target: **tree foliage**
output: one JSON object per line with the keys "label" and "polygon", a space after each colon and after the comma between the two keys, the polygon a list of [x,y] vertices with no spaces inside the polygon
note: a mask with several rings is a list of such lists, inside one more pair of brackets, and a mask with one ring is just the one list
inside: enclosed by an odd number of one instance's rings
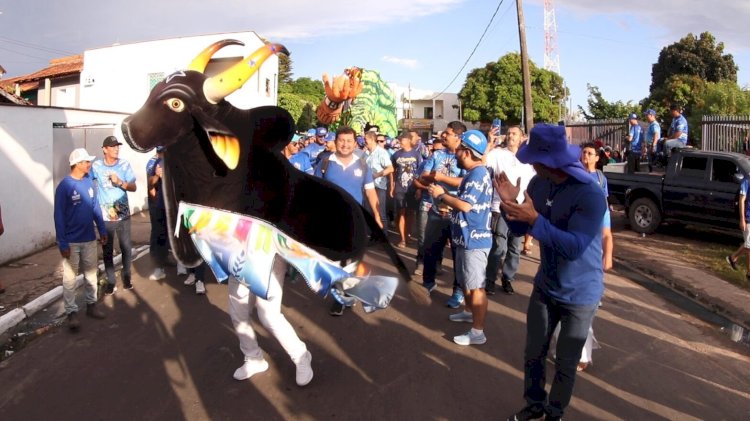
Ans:
{"label": "tree foliage", "polygon": [[589,93],[587,101],[587,105],[588,111],[583,109],[579,104],[579,110],[587,120],[598,119],[603,119],[620,118],[625,119],[631,113],[639,113],[640,105],[631,101],[626,102],[620,101],[614,102],[610,102],[606,100],[598,87],[593,85],[587,84],[587,89]]}
{"label": "tree foliage", "polygon": [[[477,68],[470,71],[458,96],[463,103],[463,119],[470,121],[490,121],[497,117],[510,124],[518,124],[522,121],[523,99],[523,89],[521,69],[521,59],[519,53],[510,53],[499,58],[497,62],[491,62],[481,68]],[[530,61],[533,109],[536,121],[557,121],[561,112],[567,114],[563,103],[567,94],[562,77],[553,72],[538,68]]]}
{"label": "tree foliage", "polygon": [[724,54],[724,46],[722,42],[717,43],[713,35],[709,32],[702,32],[698,38],[690,33],[679,41],[662,49],[656,62],[652,68],[652,82],[650,88],[653,97],[654,91],[659,89],[671,77],[675,75],[689,75],[696,76],[707,82],[737,81],[737,73],[738,69],[731,54]]}
{"label": "tree foliage", "polygon": [[325,95],[324,87],[322,81],[313,79],[306,77],[302,77],[292,80],[292,64],[291,59],[287,56],[283,54],[279,56],[279,81],[278,106],[287,110],[291,115],[297,126],[297,130],[306,130],[314,126],[316,122],[315,109]]}
{"label": "tree foliage", "polygon": [[278,54],[279,64],[278,74],[278,78],[279,84],[287,83],[285,84],[292,83],[293,67],[291,59],[288,55],[284,54]]}

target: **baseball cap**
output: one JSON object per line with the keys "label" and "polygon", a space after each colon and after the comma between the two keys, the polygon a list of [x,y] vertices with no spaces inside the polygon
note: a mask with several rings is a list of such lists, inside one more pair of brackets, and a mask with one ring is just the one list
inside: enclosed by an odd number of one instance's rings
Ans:
{"label": "baseball cap", "polygon": [[83,148],[77,148],[70,153],[69,158],[69,163],[71,166],[83,161],[94,161],[95,157],[88,154],[88,152]]}
{"label": "baseball cap", "polygon": [[122,143],[118,141],[116,137],[114,136],[109,136],[105,138],[103,142],[102,147],[108,147],[122,145]]}
{"label": "baseball cap", "polygon": [[653,109],[649,109],[644,112],[644,115],[653,115],[653,116],[657,115],[656,111]]}
{"label": "baseball cap", "polygon": [[165,147],[163,146],[157,146],[156,148],[156,152],[159,153],[164,151],[165,149]]}
{"label": "baseball cap", "polygon": [[336,133],[334,132],[327,132],[324,139],[327,142],[334,141],[336,137]]}
{"label": "baseball cap", "polygon": [[461,140],[461,145],[466,147],[473,151],[476,156],[481,157],[484,155],[487,148],[488,142],[485,136],[481,131],[477,130],[470,130],[462,134]]}
{"label": "baseball cap", "polygon": [[629,120],[633,119],[637,119],[638,117],[636,113],[631,113],[628,118]]}
{"label": "baseball cap", "polygon": [[318,127],[316,130],[315,135],[319,137],[324,137],[328,134],[328,130],[324,127]]}
{"label": "baseball cap", "polygon": [[298,134],[294,134],[291,139],[291,143],[297,143],[302,137],[302,136]]}
{"label": "baseball cap", "polygon": [[306,132],[306,136],[309,137],[314,137],[316,134],[316,129],[312,128]]}

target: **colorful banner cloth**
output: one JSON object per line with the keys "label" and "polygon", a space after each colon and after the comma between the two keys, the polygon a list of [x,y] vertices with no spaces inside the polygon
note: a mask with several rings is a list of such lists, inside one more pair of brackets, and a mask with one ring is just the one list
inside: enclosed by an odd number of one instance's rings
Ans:
{"label": "colorful banner cloth", "polygon": [[337,263],[326,258],[307,246],[293,239],[266,221],[253,217],[180,201],[175,233],[179,233],[180,220],[189,231],[196,248],[219,282],[225,282],[231,275],[245,285],[258,297],[268,299],[270,275],[276,258],[282,258],[299,272],[310,289],[324,298],[330,292],[337,301],[350,306],[356,300],[361,301],[367,312],[387,307],[395,292],[398,281],[395,277],[373,276],[354,277]]}

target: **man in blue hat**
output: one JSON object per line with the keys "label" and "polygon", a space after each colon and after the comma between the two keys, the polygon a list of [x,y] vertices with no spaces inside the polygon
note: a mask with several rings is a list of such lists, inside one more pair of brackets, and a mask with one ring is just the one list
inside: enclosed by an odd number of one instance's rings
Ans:
{"label": "man in blue hat", "polygon": [[[522,203],[517,203],[519,187],[503,173],[495,179],[495,187],[502,200],[501,208],[514,231],[521,232],[527,231],[540,243],[541,259],[528,305],[524,373],[524,397],[528,405],[509,419],[514,420],[536,419],[546,415],[546,419],[561,419],[571,398],[578,364],[586,338],[604,289],[603,281],[601,224],[592,222],[602,221],[607,207],[603,191],[580,162],[580,147],[568,144],[564,126],[538,124],[531,130],[529,142],[518,151],[517,158],[523,163],[532,164],[537,174],[529,184]],[[553,330],[558,323],[561,327],[555,355],[556,370],[549,393],[545,391],[546,359]]]}
{"label": "man in blue hat", "polygon": [[638,121],[638,117],[636,113],[631,113],[628,118],[629,132],[627,139],[628,143],[629,143],[627,161],[627,173],[633,173],[639,171],[640,167],[640,161],[642,153],[646,150],[642,148],[641,136],[642,132]]}
{"label": "man in blue hat", "polygon": [[319,157],[320,153],[326,149],[326,137],[328,134],[327,128],[323,127],[319,127],[315,129],[315,138],[313,142],[304,148],[301,152],[307,155],[309,158],[310,165],[314,168],[319,161]]}
{"label": "man in blue hat", "polygon": [[480,345],[487,342],[483,329],[488,304],[485,292],[485,272],[492,243],[492,232],[490,228],[491,214],[490,210],[493,193],[492,181],[489,170],[482,161],[488,143],[486,137],[479,130],[469,130],[462,134],[460,146],[456,150],[456,158],[460,167],[467,171],[462,180],[455,196],[447,193],[445,188],[434,183],[429,186],[429,191],[436,203],[441,202],[451,207],[451,236],[452,246],[455,250],[455,271],[456,277],[463,291],[465,310],[449,316],[449,321],[471,323],[472,327],[467,333],[453,337],[454,342],[459,345]]}
{"label": "man in blue hat", "polygon": [[652,109],[648,109],[645,113],[646,119],[648,123],[648,128],[644,137],[644,147],[647,147],[648,151],[648,164],[649,172],[653,171],[653,166],[655,161],[658,141],[661,136],[661,128],[659,124],[656,120],[656,111]]}
{"label": "man in blue hat", "polygon": [[300,152],[300,144],[302,140],[301,136],[295,133],[289,143],[282,151],[282,153],[296,169],[311,175],[313,174],[313,169],[310,165],[307,155]]}

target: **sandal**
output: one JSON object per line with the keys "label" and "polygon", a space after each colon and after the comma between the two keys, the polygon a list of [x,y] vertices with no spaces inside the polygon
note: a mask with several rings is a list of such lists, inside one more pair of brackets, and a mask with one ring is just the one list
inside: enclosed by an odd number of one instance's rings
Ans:
{"label": "sandal", "polygon": [[397,247],[402,249],[407,247],[405,242],[399,242],[397,245]]}
{"label": "sandal", "polygon": [[579,372],[583,371],[588,367],[589,363],[585,362],[579,362],[577,366],[577,367],[576,371]]}
{"label": "sandal", "polygon": [[531,248],[528,248],[524,247],[521,253],[528,256],[532,254],[532,252]]}

